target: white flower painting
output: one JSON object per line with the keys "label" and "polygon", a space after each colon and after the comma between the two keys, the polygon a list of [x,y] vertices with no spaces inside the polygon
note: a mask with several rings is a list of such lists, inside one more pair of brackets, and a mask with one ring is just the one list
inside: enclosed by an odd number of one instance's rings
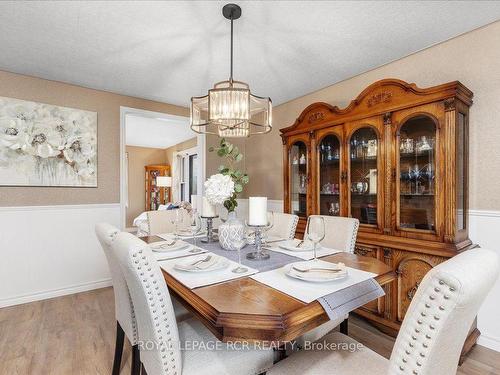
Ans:
{"label": "white flower painting", "polygon": [[7,186],[64,186],[97,187],[97,113],[88,111],[4,97],[0,97],[0,185]]}

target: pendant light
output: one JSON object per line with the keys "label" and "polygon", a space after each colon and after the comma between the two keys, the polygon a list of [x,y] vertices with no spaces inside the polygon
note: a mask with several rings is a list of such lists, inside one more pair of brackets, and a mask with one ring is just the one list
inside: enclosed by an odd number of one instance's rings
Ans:
{"label": "pendant light", "polygon": [[230,75],[229,80],[216,83],[212,89],[208,90],[208,95],[191,98],[190,115],[190,125],[193,132],[204,134],[214,134],[225,138],[247,137],[251,135],[268,133],[272,128],[272,100],[268,97],[260,97],[252,94],[247,83],[233,80],[233,21],[241,17],[241,8],[235,4],[228,4],[223,7],[222,12],[225,18],[229,19],[231,23]]}

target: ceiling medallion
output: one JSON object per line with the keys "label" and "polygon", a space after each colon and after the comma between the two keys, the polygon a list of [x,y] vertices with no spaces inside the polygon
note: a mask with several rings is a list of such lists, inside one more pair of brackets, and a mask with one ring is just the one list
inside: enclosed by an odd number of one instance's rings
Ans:
{"label": "ceiling medallion", "polygon": [[190,127],[194,132],[202,134],[214,134],[225,138],[247,137],[251,135],[268,133],[272,128],[272,102],[270,98],[253,95],[250,90],[249,85],[243,82],[233,80],[233,21],[241,17],[241,8],[235,4],[228,4],[223,7],[222,14],[231,21],[230,75],[229,80],[216,83],[212,89],[208,90],[208,94],[203,97],[191,97],[190,116]]}

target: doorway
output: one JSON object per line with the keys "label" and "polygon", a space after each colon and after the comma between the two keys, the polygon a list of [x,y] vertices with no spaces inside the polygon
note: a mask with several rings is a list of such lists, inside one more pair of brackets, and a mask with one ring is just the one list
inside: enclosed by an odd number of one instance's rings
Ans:
{"label": "doorway", "polygon": [[[147,217],[146,211],[157,209],[164,209],[166,205],[181,201],[186,201],[198,207],[203,188],[203,182],[205,178],[205,136],[194,133],[189,127],[189,118],[151,111],[126,107],[120,107],[120,200],[122,229],[132,232],[140,232],[141,225]],[[158,186],[156,183],[157,175],[170,177],[169,187]]]}

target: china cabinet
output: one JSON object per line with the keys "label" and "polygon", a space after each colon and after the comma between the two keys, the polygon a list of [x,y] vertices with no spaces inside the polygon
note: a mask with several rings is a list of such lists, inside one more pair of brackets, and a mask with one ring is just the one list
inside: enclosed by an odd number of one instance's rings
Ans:
{"label": "china cabinet", "polygon": [[145,211],[152,211],[157,210],[160,204],[164,204],[166,201],[170,201],[170,189],[168,189],[168,193],[165,188],[157,186],[156,178],[159,176],[170,176],[170,165],[146,165],[145,168]]}
{"label": "china cabinet", "polygon": [[[298,229],[299,235],[303,234],[308,215],[315,214],[355,217],[361,222],[355,252],[376,258],[391,266],[398,276],[396,281],[385,287],[386,296],[356,311],[388,333],[396,334],[417,288],[423,277],[432,267],[463,250],[474,247],[468,237],[468,116],[473,93],[458,81],[424,89],[396,79],[385,79],[370,85],[343,110],[320,101],[305,108],[293,125],[282,129],[284,168],[284,206],[286,212],[297,214],[300,218]],[[474,327],[469,338],[469,345],[476,339],[479,333]]]}

